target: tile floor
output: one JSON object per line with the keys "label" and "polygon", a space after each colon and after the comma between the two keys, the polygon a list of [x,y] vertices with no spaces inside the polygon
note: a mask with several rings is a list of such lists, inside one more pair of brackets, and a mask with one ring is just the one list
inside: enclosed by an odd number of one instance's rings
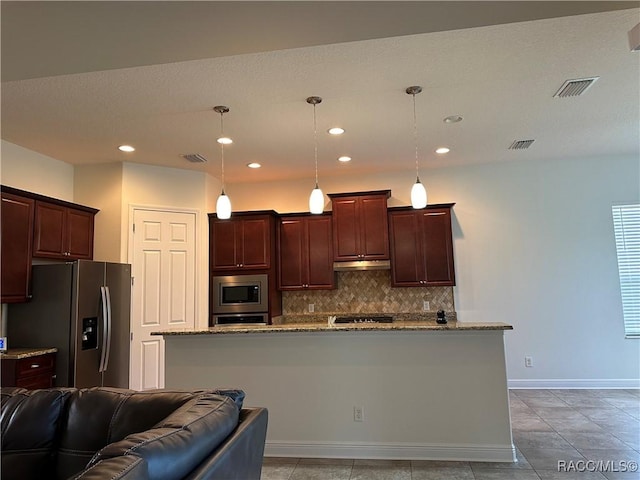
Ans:
{"label": "tile floor", "polygon": [[[513,437],[518,459],[517,463],[366,460],[350,459],[265,458],[261,480],[539,480],[573,480],[597,480],[640,479],[640,472],[621,472],[621,462],[640,462],[640,390],[510,390]],[[576,472],[558,471],[558,460],[564,460],[570,468],[572,461],[584,461],[573,465],[596,465],[587,460],[608,462],[619,471],[586,471]]]}

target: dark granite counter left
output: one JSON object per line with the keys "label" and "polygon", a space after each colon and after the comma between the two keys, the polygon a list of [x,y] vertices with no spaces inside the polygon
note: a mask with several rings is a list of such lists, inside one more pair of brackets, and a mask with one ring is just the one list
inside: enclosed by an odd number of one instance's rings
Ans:
{"label": "dark granite counter left", "polygon": [[57,348],[42,347],[44,348],[10,348],[5,352],[0,354],[0,359],[16,360],[33,357],[46,354],[53,353],[57,353]]}

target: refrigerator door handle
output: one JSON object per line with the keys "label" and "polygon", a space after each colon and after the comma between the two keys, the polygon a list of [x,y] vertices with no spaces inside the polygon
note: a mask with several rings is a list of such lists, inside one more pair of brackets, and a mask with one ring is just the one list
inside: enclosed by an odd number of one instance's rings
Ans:
{"label": "refrigerator door handle", "polygon": [[104,372],[106,368],[105,365],[105,359],[107,351],[108,327],[108,319],[107,296],[106,287],[102,286],[100,287],[101,295],[101,305],[103,325],[102,343],[100,361],[99,372]]}
{"label": "refrigerator door handle", "polygon": [[105,286],[106,299],[107,315],[107,326],[108,328],[106,338],[106,349],[104,359],[104,367],[103,371],[106,371],[108,368],[111,346],[112,322],[112,314],[111,305],[110,290],[108,286]]}

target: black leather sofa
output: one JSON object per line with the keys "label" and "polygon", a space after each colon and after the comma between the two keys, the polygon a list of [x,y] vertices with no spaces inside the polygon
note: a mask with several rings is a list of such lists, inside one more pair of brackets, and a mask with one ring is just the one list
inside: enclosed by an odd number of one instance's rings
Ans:
{"label": "black leather sofa", "polygon": [[2,388],[0,426],[1,480],[76,479],[80,480],[109,479],[143,480],[214,479],[230,479],[247,480],[260,478],[267,426],[267,410],[263,408],[242,408],[244,393],[239,390],[174,391],[162,390],[138,392],[123,389],[101,388],[82,389],[58,388],[30,391],[18,388]]}

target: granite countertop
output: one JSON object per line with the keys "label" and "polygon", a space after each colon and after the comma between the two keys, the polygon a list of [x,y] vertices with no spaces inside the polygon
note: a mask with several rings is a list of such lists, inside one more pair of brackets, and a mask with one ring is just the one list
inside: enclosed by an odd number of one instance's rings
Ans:
{"label": "granite countertop", "polygon": [[301,323],[297,324],[287,323],[276,325],[264,325],[218,326],[200,330],[192,329],[170,330],[152,332],[151,335],[162,335],[169,336],[192,335],[237,334],[270,333],[313,332],[356,331],[440,331],[504,330],[513,330],[512,325],[498,322],[488,323],[477,323],[450,321],[443,325],[428,321],[395,321],[391,323],[364,323],[340,324],[329,326],[327,322],[321,323]]}
{"label": "granite countertop", "polygon": [[0,359],[16,360],[33,357],[46,354],[53,353],[57,352],[57,348],[9,348],[6,352],[0,353]]}

